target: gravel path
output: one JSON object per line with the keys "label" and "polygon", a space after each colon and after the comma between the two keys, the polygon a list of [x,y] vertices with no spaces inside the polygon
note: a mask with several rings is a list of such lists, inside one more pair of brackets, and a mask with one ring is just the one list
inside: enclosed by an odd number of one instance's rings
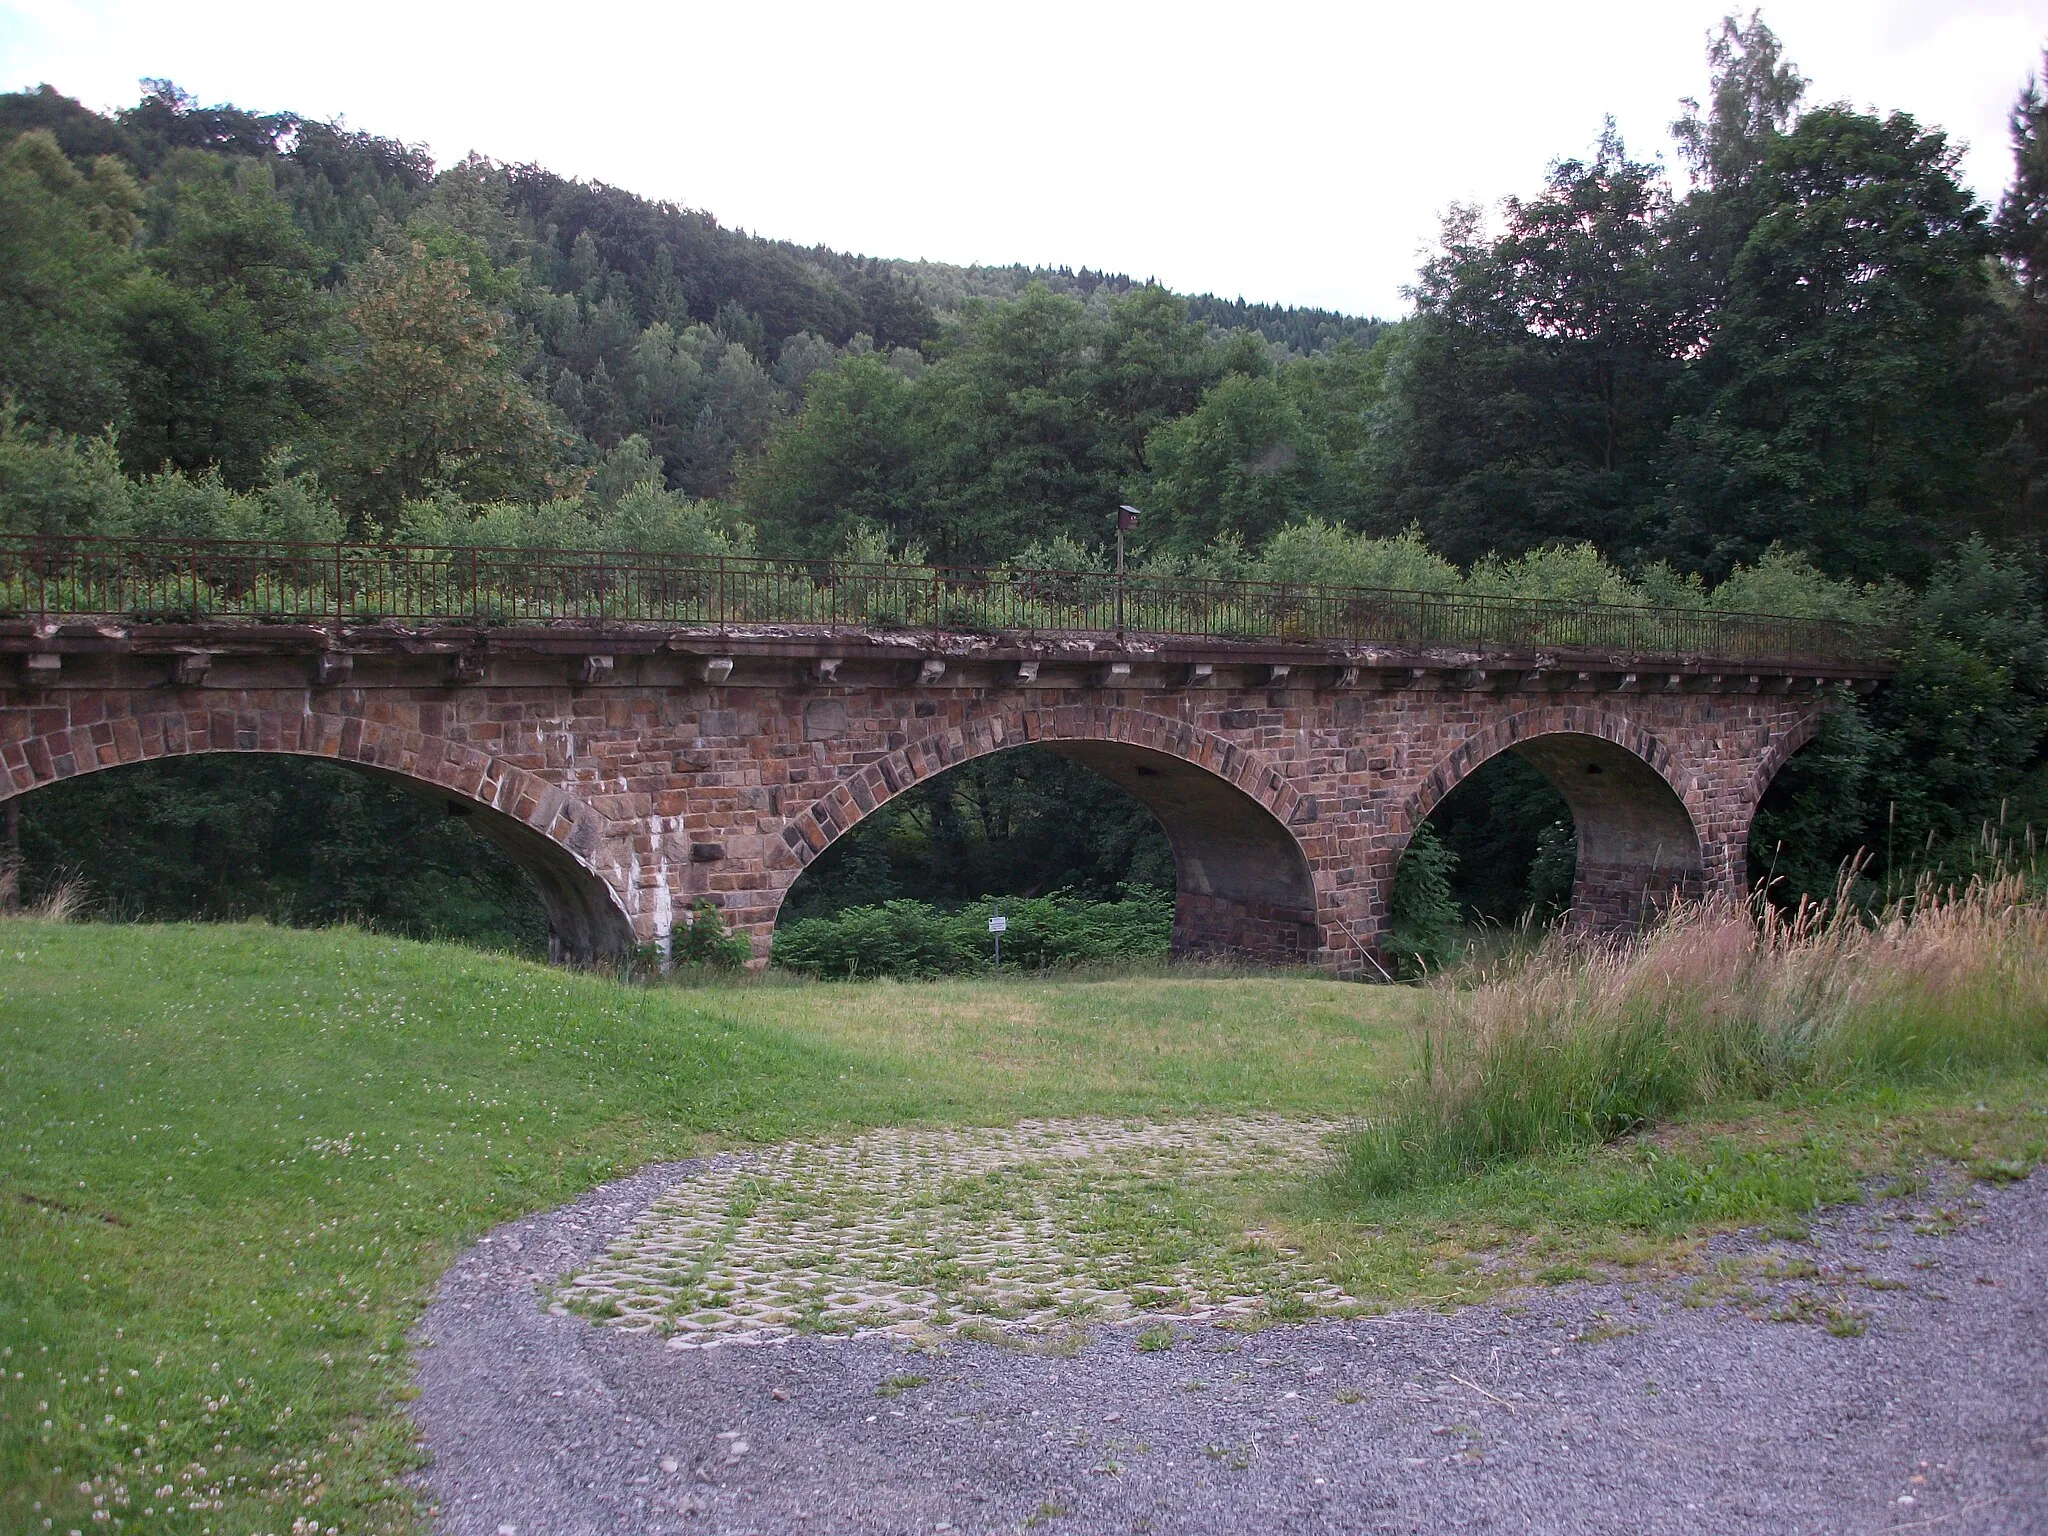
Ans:
{"label": "gravel path", "polygon": [[1204,1532],[2001,1533],[2048,1532],[2048,1177],[1830,1213],[1805,1244],[1717,1240],[1717,1287],[1577,1284],[1530,1294],[1522,1305],[1275,1327],[1251,1335],[1183,1324],[1172,1349],[1141,1351],[1130,1327],[1102,1328],[1072,1357],[955,1340],[928,1355],[882,1335],[674,1349],[658,1338],[547,1311],[542,1288],[590,1263],[660,1196],[716,1164],[666,1164],[611,1185],[560,1211],[504,1226],[452,1266],[421,1327],[418,1413],[434,1460],[428,1480],[449,1536],[638,1536],[642,1533]]}

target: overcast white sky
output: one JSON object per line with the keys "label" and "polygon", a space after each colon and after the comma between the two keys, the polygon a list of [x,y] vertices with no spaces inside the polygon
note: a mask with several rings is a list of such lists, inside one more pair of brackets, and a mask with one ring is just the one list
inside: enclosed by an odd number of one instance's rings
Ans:
{"label": "overcast white sky", "polygon": [[[872,254],[966,262],[1087,265],[1158,278],[1176,289],[1392,315],[1445,206],[1534,190],[1549,159],[1584,151],[1612,112],[1635,154],[1671,153],[1666,130],[1681,96],[1705,93],[1704,42],[1727,0],[1510,0],[1334,4],[1274,0],[1234,5],[1048,1],[1003,7],[882,0],[776,3],[448,4],[363,0],[346,7],[280,7],[271,0],[0,0],[0,89],[48,82],[98,108],[132,103],[141,76],[170,77],[205,101],[294,111],[425,144],[444,163],[473,150],[707,209],[730,226]],[[2048,41],[2048,0],[1774,0],[1762,9],[1821,100],[1909,111],[1969,145],[1965,172],[1980,196],[1994,199],[2009,169],[2004,114]]]}

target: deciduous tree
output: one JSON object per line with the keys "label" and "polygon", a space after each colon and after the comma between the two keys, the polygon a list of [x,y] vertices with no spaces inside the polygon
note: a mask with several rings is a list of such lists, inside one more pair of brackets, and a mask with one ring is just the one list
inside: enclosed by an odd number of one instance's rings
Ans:
{"label": "deciduous tree", "polygon": [[350,284],[346,297],[347,340],[334,376],[334,431],[327,458],[330,477],[351,511],[377,525],[389,524],[406,501],[443,489],[479,499],[545,496],[562,464],[566,444],[498,344],[504,318],[479,303],[469,290],[464,266],[455,260],[433,259],[415,242],[396,251],[374,251]]}
{"label": "deciduous tree", "polygon": [[0,394],[11,395],[38,424],[89,434],[123,423],[128,362],[121,347],[119,316],[137,269],[129,248],[137,228],[140,194],[132,178],[113,157],[95,158],[83,172],[72,164],[50,132],[24,132],[0,151]]}

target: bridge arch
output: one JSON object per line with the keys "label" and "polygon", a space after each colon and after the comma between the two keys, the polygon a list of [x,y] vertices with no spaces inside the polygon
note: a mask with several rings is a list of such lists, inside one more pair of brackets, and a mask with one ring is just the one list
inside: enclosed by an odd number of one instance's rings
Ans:
{"label": "bridge arch", "polygon": [[1023,746],[1042,747],[1107,777],[1145,805],[1159,822],[1173,851],[1177,884],[1173,944],[1177,954],[1229,954],[1282,963],[1313,961],[1322,947],[1317,886],[1309,859],[1291,823],[1314,818],[1315,805],[1258,755],[1179,719],[1121,707],[999,711],[924,736],[861,767],[790,819],[781,836],[781,856],[769,861],[773,900],[765,927],[771,929],[783,897],[814,858],[870,814],[909,788],[971,760]]}
{"label": "bridge arch", "polygon": [[1393,832],[1403,849],[1417,826],[1468,776],[1500,753],[1512,750],[1535,767],[1569,804],[1577,840],[1577,873],[1571,912],[1572,922],[1597,931],[1631,928],[1674,893],[1697,898],[1722,881],[1711,878],[1704,830],[1711,821],[1666,743],[1624,716],[1601,709],[1536,709],[1511,715],[1461,741],[1418,785]]}
{"label": "bridge arch", "polygon": [[96,727],[69,727],[32,736],[20,745],[25,774],[0,772],[0,802],[83,775],[172,758],[225,753],[313,758],[340,764],[424,798],[443,802],[504,851],[533,881],[549,921],[551,958],[583,964],[604,955],[630,953],[635,946],[634,929],[613,888],[588,857],[601,829],[596,814],[538,776],[499,758],[436,736],[388,728],[360,717],[308,712],[281,720],[271,715],[146,715]]}

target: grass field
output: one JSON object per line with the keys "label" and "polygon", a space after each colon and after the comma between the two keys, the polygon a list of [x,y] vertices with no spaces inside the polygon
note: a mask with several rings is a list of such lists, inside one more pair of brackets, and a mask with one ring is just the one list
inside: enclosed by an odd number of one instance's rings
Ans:
{"label": "grass field", "polygon": [[83,1530],[98,1506],[135,1528],[224,1532],[408,1529],[414,1500],[394,1482],[415,1462],[409,1423],[393,1410],[407,1390],[405,1332],[445,1262],[493,1223],[559,1202],[636,1164],[730,1145],[918,1121],[980,1123],[1033,1114],[1140,1114],[1252,1109],[1300,1113],[1361,1108],[1399,1047],[1406,995],[1304,979],[638,989],[473,952],[339,931],[15,923],[0,926],[0,1254],[0,1528]]}
{"label": "grass field", "polygon": [[[419,1531],[405,1335],[446,1262],[484,1230],[655,1158],[895,1124],[998,1124],[1029,1116],[1273,1113],[1306,1117],[1371,1116],[1412,1064],[1425,1000],[1416,992],[1285,976],[636,988],[473,952],[340,931],[11,922],[0,937],[0,1529],[254,1533]],[[1618,1147],[1584,1147],[1360,1205],[1312,1182],[1259,1187],[1236,1219],[1286,1231],[1356,1293],[1389,1305],[1454,1301],[1613,1264],[1681,1261],[1692,1233],[1733,1222],[1791,1223],[1820,1200],[1853,1196],[1871,1171],[1909,1177],[1932,1156],[2021,1170],[2042,1154],[2044,1081],[2033,1069],[1697,1115]]]}

